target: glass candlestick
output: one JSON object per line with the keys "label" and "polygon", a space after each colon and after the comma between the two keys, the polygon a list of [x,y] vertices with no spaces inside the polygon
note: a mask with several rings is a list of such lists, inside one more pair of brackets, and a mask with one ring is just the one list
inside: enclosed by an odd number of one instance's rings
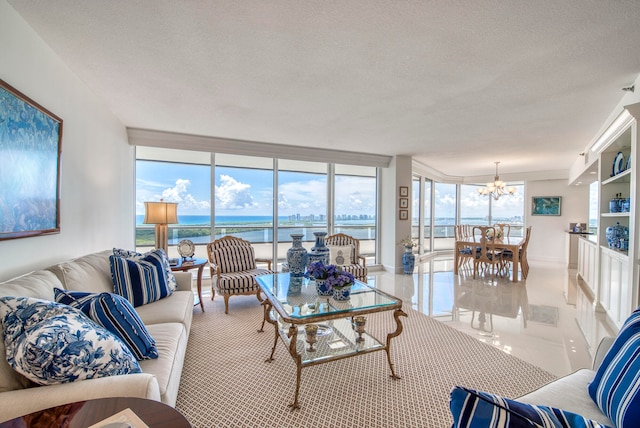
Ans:
{"label": "glass candlestick", "polygon": [[309,345],[310,345],[308,349],[306,350],[309,352],[314,352],[317,350],[313,348],[313,346],[317,341],[317,337],[318,325],[316,324],[307,324],[305,326],[306,340]]}
{"label": "glass candlestick", "polygon": [[359,315],[361,316],[355,316],[354,318],[355,330],[358,335],[357,339],[356,337],[356,342],[362,342],[365,340],[362,336],[365,332],[365,328],[366,318],[367,317]]}

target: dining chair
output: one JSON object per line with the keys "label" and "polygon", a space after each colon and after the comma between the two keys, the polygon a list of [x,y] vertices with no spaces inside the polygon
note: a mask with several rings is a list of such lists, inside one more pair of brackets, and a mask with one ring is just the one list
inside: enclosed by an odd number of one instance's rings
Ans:
{"label": "dining chair", "polygon": [[476,246],[472,243],[471,244],[467,242],[470,237],[470,226],[459,224],[454,226],[454,232],[456,243],[456,247],[458,252],[457,265],[458,271],[461,269],[467,269],[471,267],[471,263],[475,256],[475,250]]}
{"label": "dining chair", "polygon": [[[528,244],[530,239],[532,226],[526,228],[525,234],[525,238],[521,247],[519,250],[519,257],[520,269],[522,274],[522,278],[525,279],[527,278],[529,270],[529,266],[527,258],[527,252]],[[513,263],[513,252],[510,250],[504,250],[502,254],[502,258],[505,263]]]}
{"label": "dining chair", "polygon": [[509,237],[510,235],[510,231],[511,225],[508,223],[498,223],[494,224],[494,227],[498,228],[502,231],[502,235],[505,237]]}
{"label": "dining chair", "polygon": [[499,246],[499,241],[489,238],[496,236],[496,228],[492,226],[473,226],[473,237],[475,246],[480,248],[475,251],[474,264],[474,278],[476,278],[481,264],[485,265],[485,267],[491,266],[491,273],[493,277],[497,271],[500,272],[500,264],[503,263],[502,254],[502,250]]}

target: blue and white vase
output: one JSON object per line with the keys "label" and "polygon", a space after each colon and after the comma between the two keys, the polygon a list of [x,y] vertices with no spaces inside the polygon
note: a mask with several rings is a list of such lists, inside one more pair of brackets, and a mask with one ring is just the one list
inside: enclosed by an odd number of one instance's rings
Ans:
{"label": "blue and white vase", "polygon": [[332,289],[327,286],[326,283],[326,279],[315,279],[316,290],[319,296],[330,296],[333,294]]}
{"label": "blue and white vase", "polygon": [[316,239],[314,246],[311,249],[308,254],[307,262],[307,266],[312,263],[317,261],[321,261],[325,265],[329,265],[330,259],[330,250],[325,244],[325,238],[328,232],[314,232]]}
{"label": "blue and white vase", "polygon": [[290,274],[293,277],[300,277],[304,275],[307,265],[307,251],[302,245],[303,234],[290,234],[293,241],[292,247],[287,250],[287,262]]}
{"label": "blue and white vase", "polygon": [[334,287],[332,290],[333,299],[337,301],[345,301],[350,299],[351,286],[345,286],[340,288]]}
{"label": "blue and white vase", "polygon": [[405,274],[409,275],[413,273],[415,262],[415,256],[412,251],[412,247],[405,247],[405,251],[403,254],[402,259],[404,274]]}

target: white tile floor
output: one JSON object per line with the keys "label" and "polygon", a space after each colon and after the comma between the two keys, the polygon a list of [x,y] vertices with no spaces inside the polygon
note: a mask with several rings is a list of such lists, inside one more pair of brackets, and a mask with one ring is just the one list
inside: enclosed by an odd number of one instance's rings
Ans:
{"label": "white tile floor", "polygon": [[[562,376],[581,368],[591,366],[591,358],[585,341],[575,319],[575,306],[566,303],[564,294],[565,283],[570,291],[575,285],[575,271],[569,271],[564,265],[530,262],[530,270],[527,280],[515,283],[503,278],[474,280],[472,274],[453,275],[453,257],[439,257],[417,265],[413,275],[397,275],[387,272],[370,272],[370,283],[389,293],[412,303],[412,307],[480,340],[540,367],[558,376]],[[483,314],[486,319],[483,326],[478,321]]]}

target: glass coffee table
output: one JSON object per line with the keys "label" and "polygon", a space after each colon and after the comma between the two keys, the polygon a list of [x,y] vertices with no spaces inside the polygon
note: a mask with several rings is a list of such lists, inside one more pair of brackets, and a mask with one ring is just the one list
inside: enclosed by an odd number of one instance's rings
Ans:
{"label": "glass coffee table", "polygon": [[[330,297],[320,296],[316,292],[314,280],[301,277],[291,277],[289,273],[259,275],[256,280],[266,297],[263,302],[264,310],[264,319],[260,331],[263,331],[265,322],[272,324],[275,330],[274,342],[270,357],[266,361],[271,363],[279,339],[284,343],[297,366],[296,388],[294,402],[288,405],[293,409],[299,409],[298,399],[301,377],[301,368],[376,351],[385,351],[392,379],[400,379],[395,373],[390,354],[391,339],[399,335],[403,328],[399,317],[408,315],[402,310],[402,300],[357,281],[352,288],[350,301],[337,301]],[[396,327],[395,331],[388,333],[385,342],[366,332],[366,315],[393,310]]]}

